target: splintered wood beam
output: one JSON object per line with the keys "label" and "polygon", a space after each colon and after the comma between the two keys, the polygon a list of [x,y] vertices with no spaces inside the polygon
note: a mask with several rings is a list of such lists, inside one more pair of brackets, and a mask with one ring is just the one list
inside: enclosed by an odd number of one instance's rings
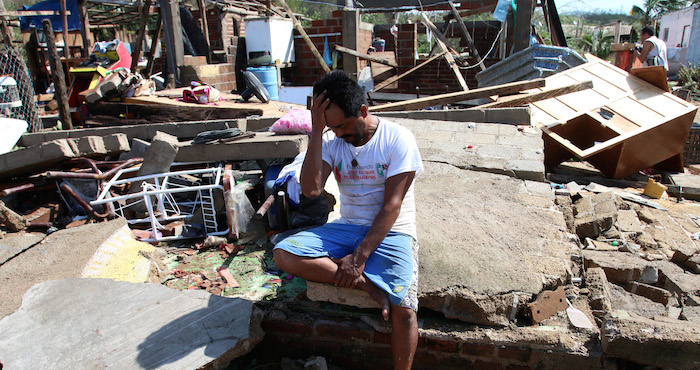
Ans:
{"label": "splintered wood beam", "polygon": [[43,30],[46,38],[50,67],[55,89],[55,93],[54,96],[58,103],[59,117],[63,125],[63,129],[69,130],[73,128],[69,108],[66,84],[64,72],[57,49],[55,37],[50,20],[45,18],[42,22]]}
{"label": "splintered wood beam", "polygon": [[[202,25],[207,51],[207,63],[212,63],[212,54],[209,30],[208,26],[208,22],[206,14],[206,9],[205,0],[197,0],[199,11],[200,9],[200,16],[202,21]],[[270,17],[269,13],[267,17]]]}
{"label": "splintered wood beam", "polygon": [[505,97],[498,101],[478,106],[470,109],[498,108],[507,107],[512,107],[519,106],[539,101],[564,95],[571,93],[588,89],[593,87],[592,81],[586,81],[560,87],[542,90],[525,94],[514,96]]}
{"label": "splintered wood beam", "polygon": [[451,0],[448,1],[451,10],[453,15],[461,29],[463,34],[469,45],[471,51],[474,55],[477,62],[479,66],[482,71],[486,69],[483,63],[482,59],[479,54],[475,44],[462,18]]}
{"label": "splintered wood beam", "polygon": [[292,20],[295,28],[299,32],[314,56],[315,56],[325,73],[329,73],[330,69],[326,63],[316,47],[308,36],[303,27],[297,19],[293,12],[285,0],[277,0],[281,3],[288,15]]}
{"label": "splintered wood beam", "polygon": [[386,104],[369,107],[370,111],[375,112],[413,110],[423,109],[431,106],[454,103],[467,100],[489,97],[495,95],[499,95],[515,93],[521,91],[545,86],[545,79],[537,79],[528,81],[516,82],[495,86],[466,91],[443,94],[393,103]]}
{"label": "splintered wood beam", "polygon": [[140,15],[140,20],[139,31],[136,44],[135,49],[132,54],[132,62],[129,70],[133,73],[137,72],[138,63],[140,56],[143,43],[146,34],[151,2],[153,0],[146,0],[145,4]]}
{"label": "splintered wood beam", "polygon": [[338,51],[366,60],[397,68],[398,68],[398,64],[389,60],[373,56],[368,54],[364,54],[348,48],[339,45],[335,45],[335,49]]}
{"label": "splintered wood beam", "polygon": [[[444,52],[444,57],[450,67],[453,71],[460,85],[464,91],[469,90],[465,80],[450,51],[440,37],[436,37],[436,41]],[[441,34],[437,29],[435,25],[430,21],[424,12],[421,12],[422,15],[427,24],[436,35]]]}
{"label": "splintered wood beam", "polygon": [[414,72],[422,67],[439,58],[443,56],[445,52],[443,51],[438,54],[430,58],[418,65],[414,67],[403,73],[396,76],[393,76],[377,84],[371,92],[375,92],[386,87],[404,77]]}

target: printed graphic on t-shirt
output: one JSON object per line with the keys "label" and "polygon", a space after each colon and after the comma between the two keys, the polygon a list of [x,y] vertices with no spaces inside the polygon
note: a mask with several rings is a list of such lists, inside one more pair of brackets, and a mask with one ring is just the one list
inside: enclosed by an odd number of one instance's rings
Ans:
{"label": "printed graphic on t-shirt", "polygon": [[343,166],[343,162],[342,159],[334,169],[336,180],[339,184],[346,185],[384,185],[388,165],[384,164],[374,164],[352,166],[351,164]]}

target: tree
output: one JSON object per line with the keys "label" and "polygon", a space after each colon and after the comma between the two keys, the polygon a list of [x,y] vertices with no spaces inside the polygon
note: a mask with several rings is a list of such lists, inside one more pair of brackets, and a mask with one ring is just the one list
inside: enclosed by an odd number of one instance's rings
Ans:
{"label": "tree", "polygon": [[[630,14],[639,18],[642,27],[650,25],[652,21],[658,18],[662,15],[668,12],[684,8],[687,4],[687,0],[646,0],[643,8],[634,5],[630,13]],[[694,2],[699,0],[693,0]]]}

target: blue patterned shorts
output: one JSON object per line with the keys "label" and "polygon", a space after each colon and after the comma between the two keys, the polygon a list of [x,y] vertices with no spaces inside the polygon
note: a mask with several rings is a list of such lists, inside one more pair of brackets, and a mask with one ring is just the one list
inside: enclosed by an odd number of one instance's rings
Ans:
{"label": "blue patterned shorts", "polygon": [[[386,292],[391,303],[417,311],[418,307],[418,243],[410,236],[402,233],[390,232],[365,263],[364,275],[373,283]],[[298,256],[313,258],[324,257],[341,258],[353,252],[364,238],[369,230],[369,226],[364,226],[339,223],[329,223],[313,229],[297,233],[281,241],[274,248],[281,249]]]}

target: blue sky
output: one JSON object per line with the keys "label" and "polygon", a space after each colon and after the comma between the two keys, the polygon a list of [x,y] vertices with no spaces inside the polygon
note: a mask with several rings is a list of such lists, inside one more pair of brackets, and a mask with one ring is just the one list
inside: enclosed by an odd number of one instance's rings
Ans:
{"label": "blue sky", "polygon": [[614,13],[621,12],[628,14],[634,4],[643,8],[644,0],[555,0],[558,12],[563,13],[582,10],[583,11],[592,11],[597,9]]}

